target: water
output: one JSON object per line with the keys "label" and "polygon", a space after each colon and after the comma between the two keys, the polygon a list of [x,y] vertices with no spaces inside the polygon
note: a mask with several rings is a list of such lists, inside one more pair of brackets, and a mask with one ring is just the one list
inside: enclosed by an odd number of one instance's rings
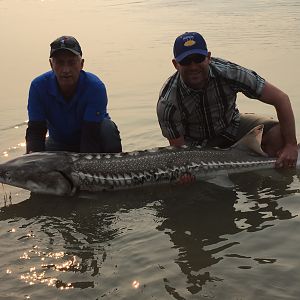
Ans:
{"label": "water", "polygon": [[[87,195],[70,199],[32,195],[26,191],[5,186],[1,189],[0,210],[0,299],[235,299],[299,299],[300,260],[299,215],[300,206],[299,175],[292,171],[249,172],[231,178],[236,187],[228,191],[208,183],[199,183],[188,186],[167,186],[133,191]],[[23,154],[27,115],[26,106],[29,85],[32,78],[49,69],[49,43],[62,34],[74,35],[81,43],[85,60],[85,69],[99,75],[106,84],[109,98],[109,111],[121,131],[124,151],[168,145],[160,133],[156,118],[155,107],[161,85],[172,72],[172,47],[175,37],[185,31],[200,31],[206,38],[212,55],[222,57],[251,68],[288,93],[293,104],[298,132],[300,128],[299,88],[300,68],[298,59],[300,52],[300,3],[295,0],[247,0],[243,1],[213,0],[187,0],[183,1],[155,0],[146,1],[98,0],[43,0],[1,0],[0,5],[0,26],[2,79],[0,83],[2,94],[0,104],[0,162]],[[241,110],[274,115],[274,108],[240,96],[238,102]]]}

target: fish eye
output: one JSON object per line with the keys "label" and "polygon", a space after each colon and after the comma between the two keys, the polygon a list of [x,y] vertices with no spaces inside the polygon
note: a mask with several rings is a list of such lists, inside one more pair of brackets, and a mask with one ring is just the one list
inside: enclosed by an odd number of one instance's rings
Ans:
{"label": "fish eye", "polygon": [[5,173],[5,177],[7,181],[11,181],[11,175],[10,171],[6,171]]}

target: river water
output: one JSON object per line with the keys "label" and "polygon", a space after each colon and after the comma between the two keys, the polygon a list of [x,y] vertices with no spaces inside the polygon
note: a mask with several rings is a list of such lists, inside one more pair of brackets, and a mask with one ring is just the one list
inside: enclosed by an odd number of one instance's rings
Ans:
{"label": "river water", "polygon": [[[2,186],[0,194],[0,300],[29,299],[270,299],[300,299],[300,259],[300,175],[290,170],[246,173],[230,177],[236,188],[226,189],[207,183],[198,183],[187,186],[169,186],[149,188],[133,191],[87,195],[81,197],[65,198],[35,195],[21,189]],[[81,43],[85,60],[85,69],[96,74],[106,83],[109,99],[109,113],[120,129],[124,151],[168,145],[160,133],[155,111],[158,93],[162,84],[174,71],[171,63],[173,40],[184,31],[198,31],[204,35],[212,55],[224,58],[253,69],[289,95],[293,105],[298,133],[300,129],[299,83],[300,73],[300,4],[298,0],[139,0],[0,0],[0,53],[2,70],[0,112],[0,162],[24,154],[24,138],[27,118],[26,107],[29,84],[33,78],[49,69],[48,60],[50,42],[60,35],[74,35]],[[273,108],[242,96],[237,100],[240,110],[275,115]]]}

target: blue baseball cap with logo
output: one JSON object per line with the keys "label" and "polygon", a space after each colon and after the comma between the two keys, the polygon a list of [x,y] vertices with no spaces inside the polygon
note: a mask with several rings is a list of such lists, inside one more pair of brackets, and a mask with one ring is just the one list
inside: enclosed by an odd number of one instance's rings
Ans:
{"label": "blue baseball cap with logo", "polygon": [[198,54],[202,55],[207,56],[208,52],[206,43],[202,35],[196,32],[185,32],[185,33],[177,37],[174,43],[173,51],[175,60],[178,62],[182,61],[184,58],[192,54]]}

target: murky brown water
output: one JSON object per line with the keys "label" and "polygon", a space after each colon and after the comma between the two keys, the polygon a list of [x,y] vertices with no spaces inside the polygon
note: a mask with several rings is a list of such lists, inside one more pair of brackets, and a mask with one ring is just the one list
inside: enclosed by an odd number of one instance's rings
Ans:
{"label": "murky brown water", "polygon": [[[221,299],[299,299],[300,259],[300,218],[300,188],[299,173],[270,171],[262,173],[254,172],[231,177],[236,189],[226,190],[207,183],[199,183],[190,186],[160,187],[135,191],[96,194],[69,199],[31,195],[25,191],[5,186],[0,191],[0,299]],[[43,0],[0,0],[0,50],[2,70],[0,112],[0,160],[4,161],[24,153],[24,138],[26,126],[26,106],[29,83],[33,78],[48,69],[49,43],[58,36],[65,34],[76,36],[82,45],[85,61],[85,69],[98,74],[107,85],[110,113],[120,128],[125,151],[166,145],[157,123],[155,110],[158,93],[163,82],[174,71],[171,64],[173,40],[184,31],[202,31],[213,55],[225,58],[253,69],[289,94],[295,111],[298,134],[300,129],[299,85],[300,71],[300,5],[298,0],[251,0],[239,1],[215,0],[171,1],[167,0],[133,1],[111,0]],[[241,110],[274,114],[273,108],[240,96],[239,103]]]}

